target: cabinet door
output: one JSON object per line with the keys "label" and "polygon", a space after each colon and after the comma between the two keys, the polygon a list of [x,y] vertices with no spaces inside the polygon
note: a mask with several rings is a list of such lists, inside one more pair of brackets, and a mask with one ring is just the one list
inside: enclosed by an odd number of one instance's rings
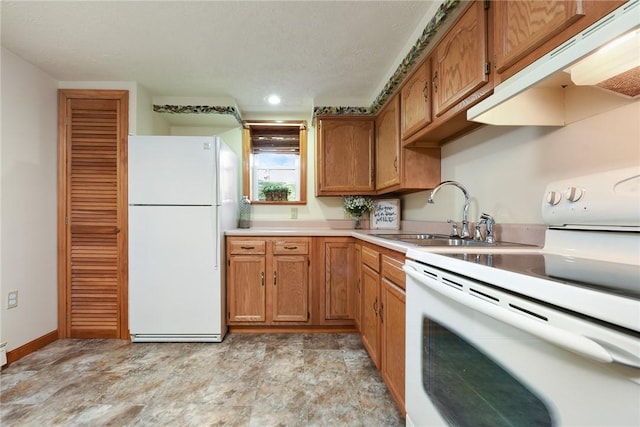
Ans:
{"label": "cabinet door", "polygon": [[488,75],[485,70],[487,66],[486,19],[486,12],[484,8],[484,2],[474,1],[436,47],[433,59],[432,81],[433,105],[435,115],[440,116],[476,90],[488,82]]}
{"label": "cabinet door", "polygon": [[330,119],[318,119],[317,168],[317,195],[371,194],[375,189],[374,176],[374,124],[373,119],[358,120]]}
{"label": "cabinet door", "polygon": [[240,255],[229,257],[227,301],[230,322],[265,322],[266,318],[266,307],[265,268],[266,264],[264,256]]}
{"label": "cabinet door", "polygon": [[494,13],[495,67],[499,73],[569,26],[584,15],[582,11],[582,0],[563,1],[553,0],[519,0],[515,1],[502,1],[494,2],[495,9]]}
{"label": "cabinet door", "polygon": [[412,135],[430,123],[431,123],[431,107],[430,84],[431,68],[430,57],[424,61],[424,62],[407,81],[402,87],[400,100],[401,106],[401,138],[405,139]]}
{"label": "cabinet door", "polygon": [[381,355],[382,375],[399,407],[404,414],[405,388],[405,316],[406,296],[404,291],[387,279],[383,279],[381,285],[381,298],[382,302],[379,313],[381,321]]}
{"label": "cabinet door", "polygon": [[392,99],[379,114],[376,120],[376,189],[379,190],[395,185],[400,184],[400,153],[399,104],[399,96],[395,95]]}
{"label": "cabinet door", "polygon": [[325,319],[329,320],[348,319],[353,319],[352,307],[353,291],[353,282],[354,278],[353,269],[354,264],[353,257],[354,250],[353,243],[339,242],[326,242],[325,247]]}
{"label": "cabinet door", "polygon": [[360,331],[361,326],[362,289],[362,277],[361,270],[359,267],[361,264],[361,245],[355,243],[354,248],[354,265],[359,268],[355,268],[354,288],[353,309],[353,314],[357,330]]}
{"label": "cabinet door", "polygon": [[273,256],[272,316],[272,321],[284,321],[305,322],[309,320],[309,286],[308,255],[288,255],[286,256]]}
{"label": "cabinet door", "polygon": [[374,271],[367,265],[363,264],[361,272],[362,276],[362,290],[363,294],[362,301],[362,312],[361,335],[362,341],[364,346],[368,352],[376,367],[380,368],[379,356],[380,324],[378,314],[381,302],[379,292],[380,281],[378,273]]}
{"label": "cabinet door", "polygon": [[135,272],[136,263],[127,265],[128,232],[127,219],[127,143],[129,95],[127,91],[93,90],[66,90],[59,91],[59,123],[67,123],[59,132],[59,150],[58,187],[58,205],[63,211],[58,213],[58,284],[58,329],[60,338],[129,338],[127,268]]}

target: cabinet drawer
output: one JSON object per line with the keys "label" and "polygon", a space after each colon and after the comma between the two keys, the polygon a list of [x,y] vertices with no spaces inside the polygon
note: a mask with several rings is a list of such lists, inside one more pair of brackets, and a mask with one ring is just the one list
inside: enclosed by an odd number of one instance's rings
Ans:
{"label": "cabinet drawer", "polygon": [[229,240],[228,243],[229,252],[231,255],[244,254],[266,254],[266,242],[263,240]]}
{"label": "cabinet drawer", "polygon": [[406,277],[404,271],[402,270],[403,262],[399,260],[383,255],[382,258],[382,276],[398,286],[403,289],[406,289],[405,282]]}
{"label": "cabinet drawer", "polygon": [[373,269],[374,271],[378,272],[380,271],[379,258],[379,252],[369,247],[363,246],[361,251],[362,263],[367,265]]}
{"label": "cabinet drawer", "polygon": [[274,241],[273,253],[278,255],[287,254],[308,254],[309,250],[309,243],[308,239],[289,239],[285,240],[278,240]]}

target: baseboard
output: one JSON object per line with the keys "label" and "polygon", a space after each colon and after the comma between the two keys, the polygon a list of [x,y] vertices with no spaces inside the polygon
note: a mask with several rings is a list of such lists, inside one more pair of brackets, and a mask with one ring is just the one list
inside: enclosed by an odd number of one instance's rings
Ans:
{"label": "baseboard", "polygon": [[246,333],[327,333],[357,333],[355,326],[342,325],[340,326],[318,326],[314,327],[306,326],[256,326],[237,325],[233,326],[229,326],[229,332],[241,334]]}
{"label": "baseboard", "polygon": [[12,363],[54,342],[58,339],[58,330],[55,330],[34,340],[23,345],[11,351],[7,352],[7,364],[3,368],[8,366]]}

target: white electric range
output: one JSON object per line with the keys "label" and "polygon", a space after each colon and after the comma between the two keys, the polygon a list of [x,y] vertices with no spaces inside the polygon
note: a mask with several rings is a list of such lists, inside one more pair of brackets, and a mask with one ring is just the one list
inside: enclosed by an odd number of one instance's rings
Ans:
{"label": "white electric range", "polygon": [[494,252],[438,253],[415,248],[408,251],[404,269],[407,274],[406,391],[407,424],[416,426],[439,425],[507,426],[604,425],[640,425],[640,167],[632,167],[552,183],[547,187],[542,204],[542,217],[548,225],[544,249],[527,252],[498,249]]}

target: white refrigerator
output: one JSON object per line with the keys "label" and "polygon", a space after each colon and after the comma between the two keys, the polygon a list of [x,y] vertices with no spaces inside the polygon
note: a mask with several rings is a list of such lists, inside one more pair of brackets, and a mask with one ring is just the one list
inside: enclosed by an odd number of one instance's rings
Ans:
{"label": "white refrigerator", "polygon": [[132,342],[222,342],[227,330],[225,311],[225,283],[224,230],[236,227],[238,199],[238,163],[236,154],[217,137],[137,136],[131,136],[128,143],[129,257],[129,328]]}

